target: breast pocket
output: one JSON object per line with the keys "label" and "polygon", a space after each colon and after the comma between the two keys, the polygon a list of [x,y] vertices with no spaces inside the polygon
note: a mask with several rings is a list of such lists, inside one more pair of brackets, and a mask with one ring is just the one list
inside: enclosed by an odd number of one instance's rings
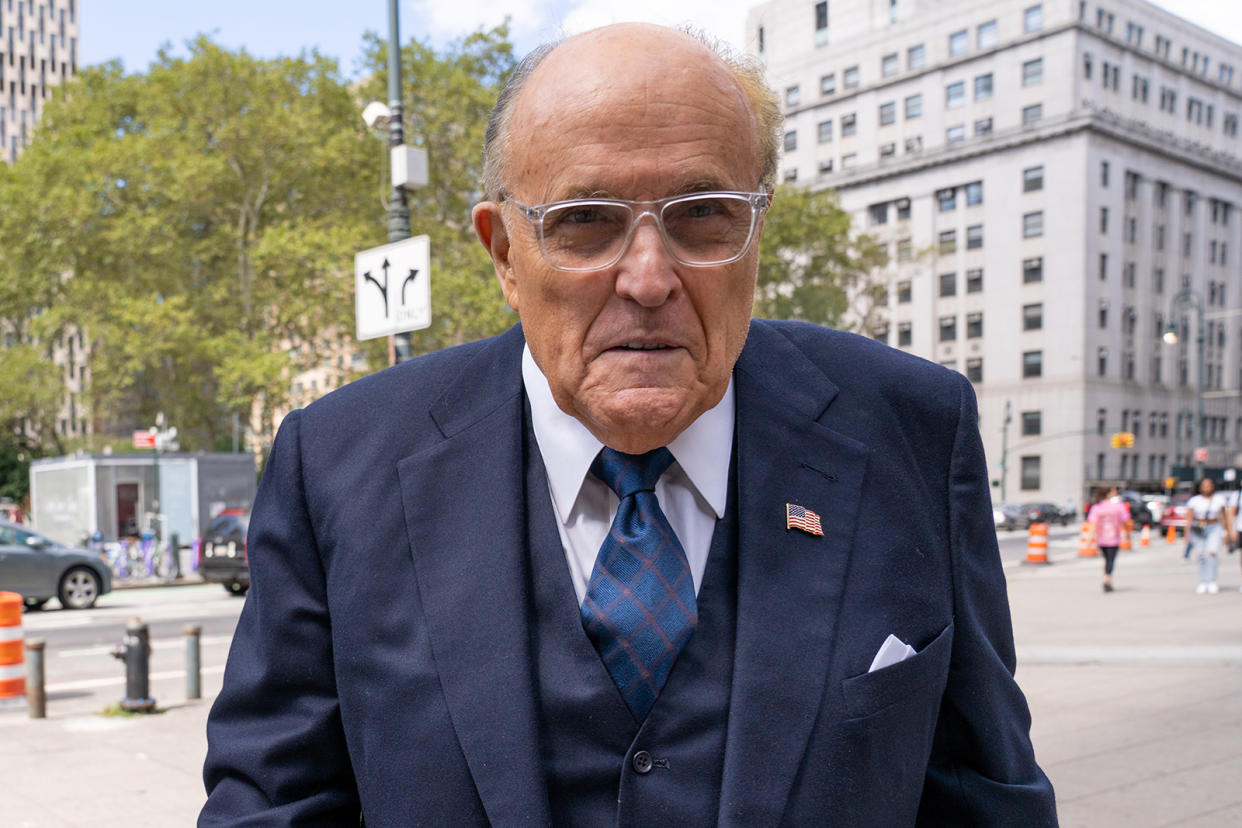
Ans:
{"label": "breast pocket", "polygon": [[931,694],[938,696],[943,690],[947,679],[954,625],[950,623],[929,643],[913,655],[898,663],[875,671],[845,679],[842,683],[845,717],[850,720],[873,716],[898,703],[912,703]]}

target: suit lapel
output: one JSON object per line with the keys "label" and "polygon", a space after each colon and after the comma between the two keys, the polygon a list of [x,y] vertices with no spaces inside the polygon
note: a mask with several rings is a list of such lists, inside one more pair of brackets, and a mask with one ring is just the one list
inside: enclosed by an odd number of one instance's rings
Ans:
{"label": "suit lapel", "polygon": [[[813,725],[820,712],[836,636],[840,599],[846,577],[869,452],[867,447],[816,422],[837,392],[831,381],[782,335],[756,321],[736,369],[739,511],[737,637],[720,812],[720,824],[762,825],[779,823]],[[785,527],[785,503],[800,505],[821,515],[824,536],[819,538]]]}
{"label": "suit lapel", "polygon": [[490,823],[549,823],[550,816],[540,756],[528,629],[529,579],[526,543],[522,445],[521,332],[516,328],[483,349],[431,411],[444,439],[398,463],[405,518],[423,611],[450,715]]}

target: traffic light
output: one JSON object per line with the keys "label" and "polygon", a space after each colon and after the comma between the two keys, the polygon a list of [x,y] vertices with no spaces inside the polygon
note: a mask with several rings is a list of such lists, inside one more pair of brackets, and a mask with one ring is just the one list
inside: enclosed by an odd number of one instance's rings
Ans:
{"label": "traffic light", "polygon": [[1135,440],[1135,434],[1128,432],[1118,432],[1111,435],[1110,445],[1114,448],[1133,448]]}

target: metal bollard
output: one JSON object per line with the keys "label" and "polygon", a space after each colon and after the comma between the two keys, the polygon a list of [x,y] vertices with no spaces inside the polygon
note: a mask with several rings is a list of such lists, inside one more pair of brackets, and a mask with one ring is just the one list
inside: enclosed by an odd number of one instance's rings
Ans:
{"label": "metal bollard", "polygon": [[28,639],[25,645],[27,656],[27,698],[30,717],[40,719],[46,718],[45,665],[44,655],[45,649],[45,643],[43,639]]}
{"label": "metal bollard", "polygon": [[192,625],[186,625],[183,630],[186,637],[186,699],[201,699],[201,657],[200,652],[201,634],[202,626]]}
{"label": "metal bollard", "polygon": [[179,537],[177,533],[173,533],[170,537],[169,542],[169,551],[171,555],[171,565],[168,570],[169,574],[172,579],[177,579],[181,576],[180,566]]}
{"label": "metal bollard", "polygon": [[131,712],[151,712],[155,707],[156,701],[150,697],[149,685],[150,643],[148,625],[139,618],[133,618],[127,625],[125,638],[122,645],[114,648],[111,652],[113,656],[125,662],[126,668],[126,696],[120,700],[120,706],[123,710]]}

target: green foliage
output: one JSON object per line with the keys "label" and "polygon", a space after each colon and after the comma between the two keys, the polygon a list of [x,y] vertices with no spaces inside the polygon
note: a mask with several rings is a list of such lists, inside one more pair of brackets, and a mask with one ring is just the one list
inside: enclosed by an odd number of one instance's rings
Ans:
{"label": "green foliage", "polygon": [[[432,327],[411,335],[414,353],[421,353],[499,333],[517,322],[498,289],[488,253],[477,241],[470,218],[471,207],[481,197],[482,149],[487,118],[502,86],[516,63],[507,23],[490,30],[477,32],[449,45],[441,54],[417,39],[402,47],[402,72],[406,143],[423,147],[428,153],[429,185],[414,192],[409,199],[411,231],[414,235],[429,234],[432,259]],[[371,34],[364,59],[372,74],[360,89],[364,100],[387,100],[387,43]]]}
{"label": "green foliage", "polygon": [[816,191],[782,185],[776,189],[761,241],[758,282],[754,312],[756,316],[807,321],[837,327],[850,309],[856,327],[868,331],[878,302],[886,290],[876,273],[889,261],[885,247],[871,236],[851,234],[851,218],[840,206],[836,195],[829,191]]}
{"label": "green foliage", "polygon": [[24,501],[29,491],[29,471],[31,456],[29,448],[20,439],[7,435],[0,439],[0,498],[7,497],[20,504]]}

